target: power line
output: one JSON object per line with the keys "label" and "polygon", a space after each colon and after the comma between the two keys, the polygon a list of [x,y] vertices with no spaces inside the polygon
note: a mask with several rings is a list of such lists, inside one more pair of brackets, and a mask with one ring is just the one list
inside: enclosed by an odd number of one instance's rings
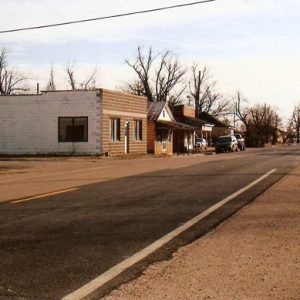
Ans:
{"label": "power line", "polygon": [[202,4],[217,1],[215,0],[201,0],[203,1],[199,1],[181,4],[151,9],[138,11],[107,16],[87,19],[78,20],[52,24],[36,26],[19,28],[0,31],[0,34],[16,32],[22,31],[26,31],[54,27],[62,26],[80,23],[89,22],[108,19],[115,18],[125,17],[140,14],[150,13],[159,11],[172,9],[185,7],[189,6]]}

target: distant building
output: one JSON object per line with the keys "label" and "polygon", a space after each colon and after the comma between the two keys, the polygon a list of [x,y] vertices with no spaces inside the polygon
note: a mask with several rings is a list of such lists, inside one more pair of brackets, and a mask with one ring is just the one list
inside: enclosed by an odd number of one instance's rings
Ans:
{"label": "distant building", "polygon": [[0,154],[17,155],[57,154],[70,155],[121,155],[131,153],[147,153],[147,103],[146,98],[104,89],[95,89],[93,90],[86,90],[43,92],[36,95],[20,95],[0,96]]}
{"label": "distant building", "polygon": [[219,136],[226,135],[232,135],[234,132],[234,127],[230,125],[225,123],[205,112],[201,112],[199,116],[200,119],[206,122],[213,124],[211,136],[213,141]]}
{"label": "distant building", "polygon": [[183,123],[190,126],[194,128],[193,135],[190,131],[182,132],[178,132],[178,136],[175,137],[176,144],[175,149],[179,149],[187,151],[187,141],[189,141],[189,145],[194,145],[197,137],[206,139],[210,147],[211,141],[212,131],[214,126],[212,123],[203,120],[199,118],[195,118],[195,108],[183,105],[179,105],[172,107],[172,111],[176,121]]}
{"label": "distant building", "polygon": [[[176,121],[169,107],[167,102],[159,101],[161,102],[148,102],[148,113],[147,132],[148,140],[147,145],[148,153],[172,155],[174,151],[174,145],[175,147],[175,152],[180,152],[177,146],[177,141],[174,140],[174,135],[178,136],[183,135],[187,132],[193,135],[195,128],[187,124]],[[189,141],[187,141],[186,146],[188,149],[189,145]],[[190,141],[191,145],[192,147],[192,141]]]}

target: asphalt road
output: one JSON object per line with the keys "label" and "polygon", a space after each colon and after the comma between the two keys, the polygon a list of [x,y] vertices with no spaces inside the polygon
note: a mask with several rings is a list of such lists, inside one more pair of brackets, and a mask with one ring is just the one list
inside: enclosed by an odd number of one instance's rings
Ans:
{"label": "asphalt road", "polygon": [[[208,158],[186,160],[188,166],[182,166],[180,159],[166,160],[165,170],[163,158],[159,160],[160,170],[149,172],[130,172],[130,168],[136,169],[137,159],[126,164],[125,174],[132,174],[129,176],[109,179],[85,185],[81,184],[78,189],[64,193],[18,203],[5,202],[0,205],[0,299],[59,299],[75,290],[189,220],[209,207],[225,198],[271,170],[276,168],[276,172],[238,197],[221,209],[153,255],[120,276],[114,281],[92,296],[96,298],[115,285],[134,277],[146,265],[152,261],[167,258],[174,249],[200,236],[250,201],[291,170],[300,156],[300,150],[297,146],[286,148],[274,148],[228,154],[221,154],[212,159]],[[43,184],[47,184],[47,177],[43,177]],[[14,189],[13,180],[9,188]],[[104,172],[101,168],[98,173]]]}

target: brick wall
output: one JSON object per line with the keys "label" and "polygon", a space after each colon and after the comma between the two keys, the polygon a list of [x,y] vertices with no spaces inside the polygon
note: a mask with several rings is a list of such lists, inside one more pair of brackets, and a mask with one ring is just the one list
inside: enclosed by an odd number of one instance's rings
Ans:
{"label": "brick wall", "polygon": [[[102,110],[103,116],[102,125],[103,153],[107,153],[112,156],[125,154],[125,122],[129,122],[129,154],[142,154],[147,153],[147,103],[146,98],[118,92],[102,89],[100,93],[103,104]],[[116,118],[120,119],[120,141],[112,141],[110,135],[111,130],[110,125],[110,118]],[[142,120],[142,141],[136,141],[134,135],[134,120]]]}
{"label": "brick wall", "polygon": [[[100,134],[101,118],[101,103],[96,91],[61,91],[57,92],[49,92],[38,95],[0,96],[0,154],[81,154],[92,155],[101,153],[101,138]],[[88,117],[88,142],[58,142],[58,117],[77,117],[82,116]]]}
{"label": "brick wall", "polygon": [[195,118],[195,109],[191,107],[184,106],[184,113],[183,111],[184,116],[192,117]]}
{"label": "brick wall", "polygon": [[195,118],[195,109],[193,107],[189,107],[184,105],[180,105],[172,108],[172,112],[174,116],[175,117],[179,118],[185,116],[191,117]]}
{"label": "brick wall", "polygon": [[147,114],[147,102],[145,97],[137,96],[125,93],[114,91],[103,89],[101,89],[100,92],[102,96],[103,105],[103,109],[125,112],[134,113]]}

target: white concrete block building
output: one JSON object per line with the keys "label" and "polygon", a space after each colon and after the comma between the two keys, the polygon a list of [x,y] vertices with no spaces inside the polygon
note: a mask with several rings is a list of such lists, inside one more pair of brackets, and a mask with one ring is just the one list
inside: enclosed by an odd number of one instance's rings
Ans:
{"label": "white concrete block building", "polygon": [[[126,121],[130,123],[132,115],[138,115],[137,112],[123,111],[122,116],[118,116],[118,112],[113,104],[114,100],[122,105],[122,100],[124,106],[129,107],[128,102],[137,102],[141,103],[142,110],[138,119],[146,124],[146,99],[130,95],[99,89],[88,91],[83,90],[69,91],[42,92],[40,95],[18,95],[0,96],[0,154],[13,155],[61,154],[68,155],[99,155],[103,154],[111,149],[110,144],[114,145],[118,144],[120,149],[120,153],[114,152],[106,154],[116,155],[125,153],[125,148],[122,128],[118,128],[118,139],[112,140],[108,139],[103,142],[105,136],[111,136],[110,132],[105,132],[102,130],[111,131],[117,129],[109,127],[112,122],[109,115],[104,115],[104,111],[109,111],[113,116],[114,120],[118,120],[118,126],[122,127],[122,121]],[[128,149],[136,149],[142,153],[146,153],[146,141],[144,148],[141,140],[138,148],[129,147],[129,140],[134,144],[135,140],[127,138],[126,145]],[[131,127],[133,133],[134,122]],[[143,102],[145,108],[143,113]],[[125,120],[127,116],[130,120]],[[106,99],[106,95],[110,96]]]}

